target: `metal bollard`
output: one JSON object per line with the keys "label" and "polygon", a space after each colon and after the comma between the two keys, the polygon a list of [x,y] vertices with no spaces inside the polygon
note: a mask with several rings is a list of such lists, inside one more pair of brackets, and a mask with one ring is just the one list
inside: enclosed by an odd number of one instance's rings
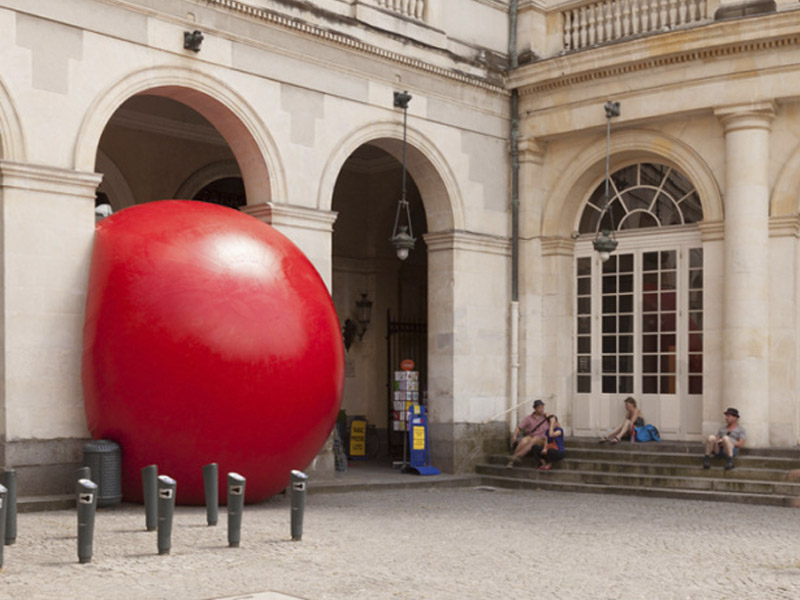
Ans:
{"label": "metal bollard", "polygon": [[7,490],[7,494],[4,542],[5,545],[13,545],[16,539],[17,525],[17,508],[16,485],[16,472],[12,469],[3,471],[5,472],[0,477],[0,482]]}
{"label": "metal bollard", "polygon": [[170,553],[171,543],[172,524],[175,504],[176,481],[170,477],[165,475],[159,475],[158,480],[158,551],[159,555]]}
{"label": "metal bollard", "polygon": [[[0,485],[0,535],[5,536],[6,509],[7,491],[4,485]],[[4,544],[0,544],[0,569],[3,565],[3,552]]]}
{"label": "metal bollard", "polygon": [[241,535],[241,526],[244,503],[246,479],[242,475],[232,472],[228,473],[227,482],[228,538],[229,547],[239,547]]}
{"label": "metal bollard", "polygon": [[202,469],[206,504],[207,522],[208,526],[215,526],[218,521],[218,467],[217,463],[212,463],[205,465]]}
{"label": "metal bollard", "polygon": [[302,539],[303,525],[303,519],[306,495],[306,485],[308,477],[305,473],[297,470],[291,470],[291,536],[293,541],[299,541]]}
{"label": "metal bollard", "polygon": [[75,470],[75,481],[82,479],[86,479],[91,480],[91,471],[90,467],[86,466],[81,466]]}
{"label": "metal bollard", "polygon": [[93,538],[95,518],[98,496],[98,485],[87,479],[81,479],[76,483],[77,503],[78,535],[78,554],[79,562],[83,564],[91,561],[93,550]]}
{"label": "metal bollard", "polygon": [[157,482],[158,470],[157,465],[149,465],[141,469],[142,479],[143,500],[145,509],[146,527],[146,531],[153,531],[157,529],[158,510],[158,486]]}

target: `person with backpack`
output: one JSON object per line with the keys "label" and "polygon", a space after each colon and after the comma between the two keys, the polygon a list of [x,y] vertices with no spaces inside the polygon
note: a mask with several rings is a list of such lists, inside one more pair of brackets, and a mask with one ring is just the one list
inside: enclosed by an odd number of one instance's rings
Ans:
{"label": "person with backpack", "polygon": [[599,443],[609,442],[614,445],[623,439],[630,439],[635,427],[641,427],[645,426],[645,421],[641,412],[637,407],[637,403],[633,397],[629,397],[624,400],[626,415],[624,421],[618,426],[605,436],[600,439]]}

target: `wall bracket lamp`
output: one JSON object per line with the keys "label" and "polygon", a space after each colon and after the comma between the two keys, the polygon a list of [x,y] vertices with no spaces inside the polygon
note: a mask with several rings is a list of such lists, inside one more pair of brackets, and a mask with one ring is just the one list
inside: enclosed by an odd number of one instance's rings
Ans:
{"label": "wall bracket lamp", "polygon": [[373,301],[368,298],[366,293],[362,293],[360,299],[356,301],[357,316],[355,321],[349,318],[346,319],[342,330],[345,349],[348,351],[356,338],[361,341],[371,321],[371,312]]}
{"label": "wall bracket lamp", "polygon": [[202,42],[204,38],[202,32],[198,30],[191,31],[193,32],[185,31],[184,34],[184,49],[190,50],[195,52],[199,52],[201,47]]}

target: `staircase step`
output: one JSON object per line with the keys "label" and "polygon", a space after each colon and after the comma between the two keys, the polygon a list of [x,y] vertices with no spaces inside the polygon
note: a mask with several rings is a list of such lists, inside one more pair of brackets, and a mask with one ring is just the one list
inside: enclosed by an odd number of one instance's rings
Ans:
{"label": "staircase step", "polygon": [[737,478],[735,472],[728,472],[726,477],[685,477],[670,475],[648,475],[629,473],[582,471],[559,468],[555,468],[549,472],[542,472],[533,468],[519,467],[509,468],[497,465],[477,465],[476,470],[479,474],[513,478],[538,480],[544,478],[550,478],[568,482],[604,485],[619,485],[627,487],[677,488],[685,489],[744,493],[775,494],[785,496],[800,496],[800,484],[746,480]]}
{"label": "staircase step", "polygon": [[616,485],[603,485],[583,483],[565,482],[545,478],[535,479],[524,479],[509,477],[482,475],[482,485],[506,488],[523,489],[544,489],[554,491],[645,496],[684,499],[731,502],[778,506],[800,507],[800,500],[796,497],[771,494],[764,494],[740,492],[727,492],[673,488],[632,487]]}
{"label": "staircase step", "polygon": [[[704,452],[704,444],[700,442],[691,442],[666,440],[659,442],[635,443],[628,441],[622,441],[617,444],[599,444],[599,438],[569,437],[565,439],[565,444],[571,449],[583,448],[588,449],[595,449],[612,448],[620,451],[639,452],[645,452],[649,451],[685,454],[701,457]],[[800,448],[796,447],[788,448],[784,447],[776,448],[753,448],[745,446],[739,450],[739,457],[785,458],[800,461]]]}
{"label": "staircase step", "polygon": [[[732,471],[723,470],[724,463],[723,459],[712,459],[712,469],[708,470],[703,469],[699,461],[695,460],[691,465],[670,463],[623,462],[622,460],[599,460],[575,458],[570,454],[569,459],[558,463],[557,468],[561,470],[571,470],[649,475],[669,475],[687,477],[729,478],[733,475],[738,479],[743,479],[757,481],[782,482],[786,474],[786,469],[751,468],[744,466],[738,466]],[[487,459],[488,464],[504,466],[508,460],[508,455],[490,455]],[[526,458],[521,461],[518,466],[528,466],[532,468],[539,465],[535,460]]]}

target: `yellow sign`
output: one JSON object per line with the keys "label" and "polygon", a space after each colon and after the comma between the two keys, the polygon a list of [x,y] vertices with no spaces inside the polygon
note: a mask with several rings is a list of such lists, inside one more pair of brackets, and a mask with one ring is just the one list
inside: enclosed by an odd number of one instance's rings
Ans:
{"label": "yellow sign", "polygon": [[351,423],[350,433],[349,454],[352,457],[364,457],[366,454],[366,421],[358,419],[354,419]]}
{"label": "yellow sign", "polygon": [[414,426],[413,429],[413,437],[412,450],[425,450],[425,428],[420,426]]}

